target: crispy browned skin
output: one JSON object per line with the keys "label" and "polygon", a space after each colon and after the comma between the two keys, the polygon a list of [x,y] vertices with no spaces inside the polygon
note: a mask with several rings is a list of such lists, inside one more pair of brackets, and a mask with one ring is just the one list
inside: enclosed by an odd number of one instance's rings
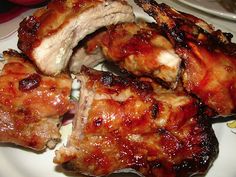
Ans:
{"label": "crispy browned skin", "polygon": [[51,75],[55,75],[66,69],[67,65],[72,54],[73,49],[78,43],[81,40],[87,35],[104,26],[115,24],[121,22],[134,21],[134,15],[131,6],[129,6],[127,2],[122,0],[52,0],[47,6],[37,10],[33,15],[23,20],[20,24],[18,32],[19,39],[18,46],[29,58],[35,62],[40,70],[46,74]]}
{"label": "crispy browned skin", "polygon": [[117,170],[128,168],[133,168],[145,176],[172,177],[186,177],[196,173],[204,174],[217,155],[218,151],[218,143],[208,119],[199,113],[199,106],[196,100],[186,95],[181,91],[175,93],[169,90],[165,90],[151,80],[146,78],[139,80],[124,77],[115,76],[108,72],[101,72],[86,68],[83,68],[78,78],[81,82],[81,94],[77,113],[73,125],[73,131],[69,139],[67,146],[61,148],[56,152],[56,156],[54,162],[62,165],[65,169],[90,175],[100,176],[107,175]]}
{"label": "crispy browned skin", "polygon": [[108,60],[116,63],[120,68],[129,72],[137,76],[148,76],[162,82],[168,87],[175,88],[178,80],[178,75],[179,75],[181,59],[179,57],[175,52],[174,49],[169,41],[158,29],[157,25],[153,24],[149,24],[144,22],[140,22],[138,23],[127,23],[118,25],[114,25],[110,27],[104,32],[89,40],[87,44],[87,52],[90,53],[97,47],[101,47],[104,55]]}
{"label": "crispy browned skin", "polygon": [[6,62],[0,76],[0,142],[4,142],[13,143],[18,145],[36,150],[42,150],[47,147],[53,148],[60,139],[60,135],[59,131],[60,125],[60,121],[59,116],[63,115],[70,107],[69,97],[71,88],[71,79],[65,74],[58,75],[57,77],[48,77],[40,74],[34,66],[22,55],[12,50],[3,52]]}
{"label": "crispy browned skin", "polygon": [[165,4],[159,4],[153,0],[134,0],[140,6],[151,16],[155,19],[162,30],[168,37],[174,46],[177,54],[184,59],[184,70],[182,79],[186,90],[196,95],[207,105],[220,114],[227,115],[236,112],[236,44],[231,42],[231,34],[222,33],[220,30],[215,31],[214,28],[202,20],[194,16],[179,12]]}

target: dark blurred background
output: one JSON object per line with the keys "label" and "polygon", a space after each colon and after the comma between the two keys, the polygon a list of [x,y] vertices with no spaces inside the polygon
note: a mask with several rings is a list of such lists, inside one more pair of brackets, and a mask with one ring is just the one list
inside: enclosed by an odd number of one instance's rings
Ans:
{"label": "dark blurred background", "polygon": [[0,23],[3,23],[8,21],[19,15],[25,11],[32,8],[37,8],[43,6],[47,4],[49,0],[1,0],[0,7]]}

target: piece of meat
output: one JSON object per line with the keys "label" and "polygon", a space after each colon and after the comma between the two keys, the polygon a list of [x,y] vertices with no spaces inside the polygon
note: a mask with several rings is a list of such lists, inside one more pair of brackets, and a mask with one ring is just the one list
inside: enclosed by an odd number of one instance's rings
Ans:
{"label": "piece of meat", "polygon": [[159,4],[153,0],[135,0],[136,3],[144,9],[144,11],[154,18],[162,30],[168,37],[174,46],[176,52],[183,60],[184,66],[184,70],[182,78],[184,86],[187,91],[196,95],[207,105],[213,109],[219,114],[228,115],[236,112],[236,44],[231,42],[232,35],[228,33],[224,33],[219,30],[214,30],[214,28],[202,20],[187,14],[179,12],[165,4]]}
{"label": "piece of meat", "polygon": [[50,75],[56,75],[66,68],[73,51],[73,49],[78,43],[81,40],[87,35],[104,26],[115,24],[122,22],[134,21],[134,15],[131,6],[128,5],[126,1],[122,0],[67,0],[63,1],[59,0],[54,0],[45,7],[38,10],[31,16],[23,20],[20,24],[18,32],[19,39],[18,46],[30,59],[34,61],[41,71]]}
{"label": "piece of meat", "polygon": [[[143,22],[137,23],[127,23],[110,26],[106,31],[100,33],[88,40],[86,44],[86,50],[89,56],[97,50],[101,48],[106,59],[115,63],[123,70],[125,70],[132,74],[136,76],[148,76],[160,82],[167,87],[172,88],[176,87],[180,70],[181,58],[175,53],[174,49],[168,39],[162,35],[160,31],[155,24],[150,24]],[[80,63],[86,63],[80,58]],[[79,67],[76,71],[79,72]]]}
{"label": "piece of meat", "polygon": [[75,51],[70,60],[69,67],[69,69],[72,73],[77,74],[79,73],[82,66],[84,65],[90,67],[94,67],[100,63],[104,61],[104,57],[100,49],[98,48],[93,51],[90,53],[89,54],[87,53],[85,48],[83,47],[81,47],[76,50]]}
{"label": "piece of meat", "polygon": [[50,77],[40,74],[35,66],[21,54],[20,54],[12,50],[10,50],[3,53],[5,59],[7,63],[4,66],[0,76],[0,142],[12,143],[39,151],[45,149],[46,147],[53,148],[60,140],[60,135],[59,131],[60,125],[60,116],[61,116],[70,109],[71,105],[69,99],[71,88],[71,80],[69,76],[65,74],[61,74],[56,77]]}
{"label": "piece of meat", "polygon": [[69,138],[67,145],[56,151],[54,162],[61,165],[67,170],[93,176],[102,176],[107,175],[115,171],[130,168],[137,170],[141,175],[153,177],[155,176],[162,177],[186,177],[195,174],[204,174],[207,170],[217,155],[218,151],[218,143],[208,118],[203,115],[199,109],[199,105],[197,100],[186,95],[181,91],[175,92],[163,89],[149,78],[141,78],[140,80],[126,77],[116,76],[108,72],[97,71],[83,67],[77,79],[81,82],[80,99],[78,105],[78,109],[73,124],[73,131]]}

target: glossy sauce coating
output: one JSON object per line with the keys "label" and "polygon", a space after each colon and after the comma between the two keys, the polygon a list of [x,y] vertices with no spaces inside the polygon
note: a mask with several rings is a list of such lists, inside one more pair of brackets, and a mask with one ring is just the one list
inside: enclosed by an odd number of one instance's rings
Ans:
{"label": "glossy sauce coating", "polygon": [[203,20],[188,14],[180,12],[172,8],[165,4],[160,4],[153,0],[145,1],[147,0],[134,0],[146,12],[155,19],[162,32],[168,37],[175,49],[175,51],[183,60],[183,73],[182,80],[187,91],[194,94],[202,100],[202,102],[211,108],[217,113],[223,115],[229,115],[235,113],[236,109],[236,101],[235,97],[236,89],[236,43],[231,42],[232,34],[222,32],[221,30],[215,30],[213,26],[207,23]]}
{"label": "glossy sauce coating", "polygon": [[107,175],[117,170],[125,168],[133,168],[145,176],[172,177],[186,177],[196,173],[205,173],[211,163],[218,153],[218,143],[207,117],[200,113],[199,104],[197,100],[188,96],[183,91],[175,92],[164,89],[150,79],[137,79],[126,77],[115,76],[108,72],[101,72],[83,67],[81,73],[78,78],[81,82],[81,98],[78,111],[74,121],[74,128],[68,143],[67,147],[63,147],[58,150],[54,159],[54,162],[62,165],[65,169],[96,176]]}
{"label": "glossy sauce coating", "polygon": [[87,52],[91,54],[96,47],[101,47],[103,53],[108,61],[111,61],[115,63],[123,70],[125,70],[134,75],[139,77],[142,76],[147,76],[159,81],[163,83],[163,85],[174,88],[177,81],[180,67],[181,60],[175,53],[173,47],[166,37],[161,33],[157,25],[143,22],[137,23],[128,23],[115,25],[108,27],[107,31],[101,33],[91,39],[87,43]]}
{"label": "glossy sauce coating", "polygon": [[70,109],[70,104],[69,97],[71,89],[71,79],[66,74],[62,74],[56,78],[45,76],[38,72],[36,67],[31,64],[24,56],[12,50],[4,52],[4,57],[7,61],[2,71],[0,78],[0,120],[0,141],[14,143],[19,145],[37,150],[41,150],[45,148],[52,139],[58,142],[60,137],[59,128],[60,123],[59,116],[61,116]]}

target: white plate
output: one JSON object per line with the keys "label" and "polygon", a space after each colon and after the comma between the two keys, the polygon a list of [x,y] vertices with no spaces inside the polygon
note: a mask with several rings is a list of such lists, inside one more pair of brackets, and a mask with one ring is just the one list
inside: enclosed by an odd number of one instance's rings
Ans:
{"label": "white plate", "polygon": [[180,2],[195,8],[211,14],[224,18],[232,20],[236,20],[236,11],[232,13],[232,12],[227,11],[219,2],[219,0],[177,0],[180,1]]}
{"label": "white plate", "polygon": [[24,18],[30,14],[32,14],[34,10],[32,8],[31,10],[27,10],[27,11],[23,13],[11,20],[4,23],[0,24],[0,40],[6,38],[17,31],[19,24]]}
{"label": "white plate", "polygon": [[[16,147],[16,146],[0,144],[0,177],[63,177],[68,176],[73,177],[73,174],[63,173],[61,169],[56,167],[56,166],[52,161],[54,154],[54,150],[49,150],[43,153],[37,153]],[[233,130],[227,127],[225,122],[212,125],[214,129],[220,145],[219,148],[220,150],[218,158],[216,160],[205,177],[236,177],[236,170],[235,166],[236,162],[236,135],[232,132]],[[16,49],[17,38],[17,34],[15,33],[8,38],[0,41],[0,52],[12,48]],[[70,131],[71,126],[66,126],[61,130],[62,134],[62,139],[65,141]],[[138,17],[144,17],[149,20],[152,19],[147,16],[135,6],[134,10]],[[128,174],[122,174],[117,175],[112,175],[118,177],[118,176],[127,177],[133,177],[136,175]],[[60,143],[56,148],[57,149],[64,143]],[[226,31],[228,30],[222,29]]]}

